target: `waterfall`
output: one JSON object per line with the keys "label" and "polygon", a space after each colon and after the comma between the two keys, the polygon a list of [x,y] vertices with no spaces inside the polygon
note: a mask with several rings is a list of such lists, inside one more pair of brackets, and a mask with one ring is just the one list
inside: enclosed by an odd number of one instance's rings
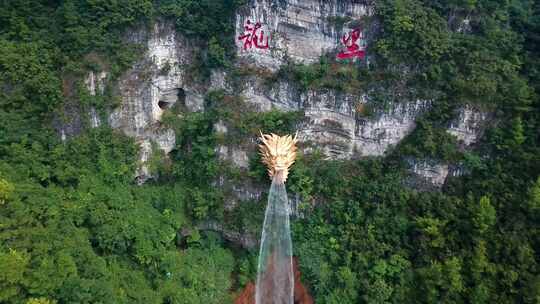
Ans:
{"label": "waterfall", "polygon": [[256,304],[293,304],[294,280],[292,257],[292,244],[290,232],[289,213],[288,199],[284,183],[281,177],[278,175],[273,178],[268,198],[261,239],[256,286]]}

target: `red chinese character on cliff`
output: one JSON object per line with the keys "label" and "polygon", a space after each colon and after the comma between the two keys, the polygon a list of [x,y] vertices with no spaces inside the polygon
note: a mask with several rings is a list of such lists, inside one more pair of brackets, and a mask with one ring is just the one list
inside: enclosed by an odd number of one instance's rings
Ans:
{"label": "red chinese character on cliff", "polygon": [[257,21],[253,26],[250,20],[247,20],[246,24],[244,27],[245,31],[244,34],[239,36],[238,40],[244,40],[243,49],[246,50],[252,48],[252,46],[259,49],[269,49],[268,40],[267,36],[265,40],[264,31],[261,29],[262,25]]}
{"label": "red chinese character on cliff", "polygon": [[357,57],[361,59],[365,58],[365,48],[358,44],[360,39],[362,38],[362,33],[359,29],[355,29],[342,37],[341,40],[342,44],[346,47],[346,50],[341,52],[337,54],[337,59],[347,59]]}

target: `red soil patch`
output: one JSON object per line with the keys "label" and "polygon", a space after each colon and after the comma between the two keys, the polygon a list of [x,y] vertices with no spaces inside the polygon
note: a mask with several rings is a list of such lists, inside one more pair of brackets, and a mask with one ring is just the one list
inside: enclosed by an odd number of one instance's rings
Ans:
{"label": "red soil patch", "polygon": [[[307,289],[302,283],[300,279],[301,274],[298,268],[297,258],[293,258],[294,280],[295,284],[294,289],[294,304],[312,304],[314,303],[312,298],[309,294]],[[256,288],[254,282],[249,282],[235,300],[234,304],[255,304],[255,290]]]}

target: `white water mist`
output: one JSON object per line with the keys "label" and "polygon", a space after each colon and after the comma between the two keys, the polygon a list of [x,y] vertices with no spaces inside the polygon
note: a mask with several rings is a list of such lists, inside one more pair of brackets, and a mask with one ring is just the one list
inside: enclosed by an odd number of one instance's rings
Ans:
{"label": "white water mist", "polygon": [[284,183],[279,176],[274,178],[269,193],[262,233],[259,257],[256,290],[256,304],[293,304],[294,280],[292,256],[292,244],[290,231],[288,199]]}

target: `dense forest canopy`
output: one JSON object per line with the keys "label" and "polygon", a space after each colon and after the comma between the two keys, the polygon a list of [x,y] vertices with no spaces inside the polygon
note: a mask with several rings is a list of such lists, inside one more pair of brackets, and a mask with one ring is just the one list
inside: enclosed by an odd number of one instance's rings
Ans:
{"label": "dense forest canopy", "polygon": [[[78,88],[85,72],[107,66],[115,80],[140,56],[142,45],[126,43],[123,37],[128,30],[149,25],[159,19],[173,20],[177,31],[200,45],[202,50],[190,69],[203,82],[213,68],[225,69],[235,76],[251,72],[235,65],[233,36],[235,11],[245,3],[239,0],[0,0],[0,303],[231,303],[235,294],[254,277],[257,250],[244,250],[224,240],[219,233],[200,230],[199,224],[211,219],[233,229],[258,231],[262,221],[261,209],[242,203],[232,210],[223,208],[225,193],[212,182],[219,176],[267,183],[265,172],[255,152],[250,157],[250,168],[244,173],[216,158],[216,143],[225,140],[214,133],[213,124],[220,119],[232,123],[236,137],[254,137],[258,129],[282,133],[294,131],[302,113],[273,111],[258,114],[242,110],[242,99],[214,90],[205,95],[206,111],[165,116],[164,121],[176,131],[176,147],[167,159],[158,156],[151,167],[160,177],[139,187],[133,179],[137,164],[137,146],[134,140],[104,124],[62,141],[52,124],[66,104],[78,103],[81,108],[92,106],[105,112],[119,104],[113,89],[90,102]],[[373,42],[368,48],[373,64],[339,63],[324,56],[316,65],[288,64],[272,75],[264,75],[269,82],[282,77],[304,89],[325,88],[357,93],[368,83],[405,83],[412,95],[433,100],[433,109],[417,120],[416,130],[386,156],[340,161],[327,159],[317,151],[301,156],[291,171],[287,188],[302,197],[303,216],[293,220],[293,244],[306,285],[318,303],[540,303],[540,35],[540,2],[524,0],[477,0],[459,1],[382,0],[373,2]],[[469,174],[450,179],[441,191],[419,191],[403,182],[407,177],[404,160],[408,157],[425,157],[463,163]],[[470,103],[493,112],[493,122],[476,149],[468,151],[458,149],[455,138],[443,130],[454,109]],[[462,20],[467,18],[469,30],[459,30]]]}

